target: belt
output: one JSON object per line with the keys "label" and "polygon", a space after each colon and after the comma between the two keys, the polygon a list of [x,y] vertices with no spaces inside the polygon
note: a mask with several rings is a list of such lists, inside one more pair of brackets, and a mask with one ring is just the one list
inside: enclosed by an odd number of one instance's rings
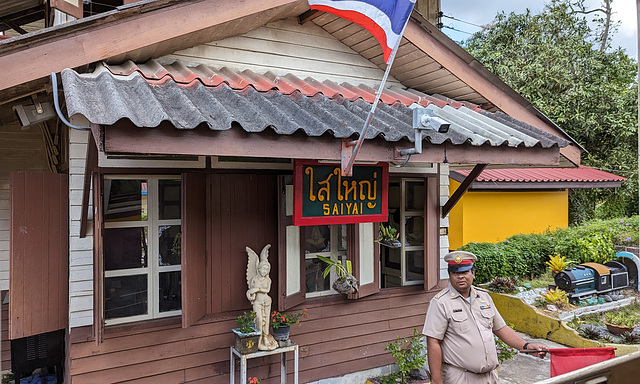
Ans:
{"label": "belt", "polygon": [[477,372],[452,364],[445,362],[443,362],[443,364],[457,369],[461,370],[465,372],[468,372],[476,374],[485,374],[490,372],[494,370],[495,368],[489,370],[484,372]]}

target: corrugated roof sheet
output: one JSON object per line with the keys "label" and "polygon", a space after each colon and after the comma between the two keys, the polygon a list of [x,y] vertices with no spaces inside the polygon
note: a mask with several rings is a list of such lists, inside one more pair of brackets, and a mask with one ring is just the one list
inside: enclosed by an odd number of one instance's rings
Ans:
{"label": "corrugated roof sheet", "polygon": [[[339,84],[328,81],[320,82],[312,78],[300,79],[292,75],[280,76],[268,72],[262,75],[247,70],[238,72],[225,68],[214,70],[203,65],[189,69],[179,61],[167,66],[152,60],[144,64],[138,64],[128,61],[121,65],[100,64],[93,73],[81,74],[66,68],[62,73],[68,115],[82,114],[94,124],[111,125],[121,119],[128,119],[138,127],[156,127],[163,121],[171,122],[178,129],[191,129],[201,124],[207,124],[211,130],[228,130],[236,122],[247,132],[261,132],[268,128],[279,134],[288,135],[300,130],[311,136],[320,136],[328,132],[337,138],[356,137],[361,130],[377,90],[345,83]],[[476,105],[458,102],[435,95],[427,95],[414,90],[391,88],[385,91],[367,134],[367,139],[379,136],[393,142],[403,139],[414,140],[412,124],[412,107],[428,107],[437,115],[452,123],[449,132],[444,134],[428,130],[424,139],[434,144],[444,143],[518,147],[565,147],[568,142],[504,115],[486,112]]]}
{"label": "corrugated roof sheet", "polygon": [[[475,180],[479,182],[497,182],[512,183],[516,182],[537,183],[560,182],[586,182],[595,183],[600,182],[625,181],[626,178],[600,170],[584,166],[580,166],[577,168],[525,168],[503,169],[485,169]],[[461,170],[459,171],[452,171],[464,177],[469,176],[470,170]]]}

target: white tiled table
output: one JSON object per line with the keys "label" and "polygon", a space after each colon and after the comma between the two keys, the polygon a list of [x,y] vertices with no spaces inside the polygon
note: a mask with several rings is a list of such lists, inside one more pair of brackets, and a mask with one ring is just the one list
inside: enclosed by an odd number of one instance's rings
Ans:
{"label": "white tiled table", "polygon": [[239,358],[240,362],[240,383],[243,384],[247,383],[247,363],[249,359],[254,358],[277,354],[280,354],[281,378],[281,383],[284,384],[287,382],[287,367],[286,352],[294,352],[294,384],[298,384],[298,362],[299,354],[298,345],[294,344],[293,345],[276,349],[272,351],[260,351],[248,354],[240,354],[234,347],[230,347],[230,383],[234,384],[235,380],[235,357]]}

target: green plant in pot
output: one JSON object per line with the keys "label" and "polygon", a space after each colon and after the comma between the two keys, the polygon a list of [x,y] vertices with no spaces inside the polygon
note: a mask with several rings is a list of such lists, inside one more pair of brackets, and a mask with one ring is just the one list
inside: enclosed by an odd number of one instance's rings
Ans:
{"label": "green plant in pot", "polygon": [[617,335],[621,335],[627,332],[632,332],[639,320],[636,315],[620,311],[615,312],[609,312],[605,313],[605,317],[604,322],[608,330],[613,334]]}
{"label": "green plant in pot", "polygon": [[322,276],[326,278],[333,269],[337,277],[331,287],[336,291],[343,294],[353,294],[358,292],[359,284],[356,278],[352,274],[352,270],[351,261],[347,260],[343,262],[334,256],[331,257],[331,259],[323,256],[317,255],[317,258],[327,264],[327,265]]}
{"label": "green plant in pot", "polygon": [[255,311],[245,312],[237,317],[235,320],[239,327],[231,329],[235,336],[235,349],[242,354],[246,354],[256,352],[258,349],[258,343],[261,332],[255,328],[255,322],[256,314]]}
{"label": "green plant in pot", "polygon": [[393,248],[398,248],[402,246],[401,242],[398,240],[399,236],[397,229],[390,225],[386,227],[384,224],[380,224],[379,233],[380,237],[377,241],[381,244]]}

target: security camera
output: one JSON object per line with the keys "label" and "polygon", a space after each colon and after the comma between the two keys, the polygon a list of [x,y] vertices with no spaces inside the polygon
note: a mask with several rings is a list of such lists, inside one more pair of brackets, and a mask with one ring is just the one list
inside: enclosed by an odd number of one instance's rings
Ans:
{"label": "security camera", "polygon": [[426,108],[417,108],[413,110],[413,129],[423,129],[435,130],[441,133],[447,133],[450,127],[450,123],[439,117],[435,115],[433,110]]}

